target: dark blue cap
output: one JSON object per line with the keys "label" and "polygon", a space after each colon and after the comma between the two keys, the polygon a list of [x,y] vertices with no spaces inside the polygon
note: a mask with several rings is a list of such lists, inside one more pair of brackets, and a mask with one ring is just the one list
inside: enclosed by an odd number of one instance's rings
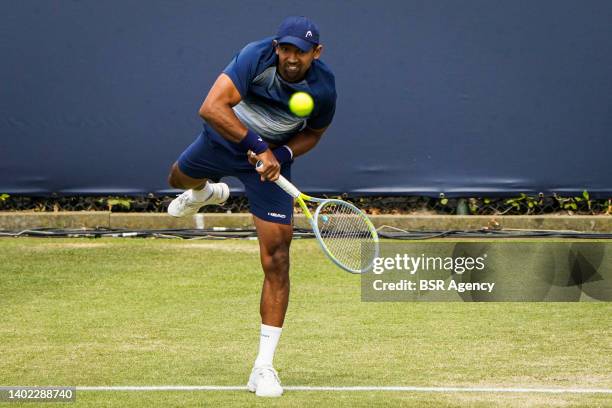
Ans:
{"label": "dark blue cap", "polygon": [[305,17],[301,16],[292,16],[284,19],[279,28],[277,33],[276,40],[279,43],[288,43],[294,45],[304,51],[309,51],[315,46],[319,44],[319,29],[312,21]]}

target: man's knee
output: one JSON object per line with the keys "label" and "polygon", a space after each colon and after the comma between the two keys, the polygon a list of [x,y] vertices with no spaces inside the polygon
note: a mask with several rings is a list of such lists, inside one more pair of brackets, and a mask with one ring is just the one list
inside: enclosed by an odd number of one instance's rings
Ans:
{"label": "man's knee", "polygon": [[262,265],[267,279],[271,279],[288,280],[289,264],[289,250],[292,238],[292,226],[274,223],[260,219],[254,216],[254,219],[258,234],[260,247],[260,256]]}
{"label": "man's knee", "polygon": [[276,250],[271,253],[261,256],[266,264],[274,269],[283,269],[288,267],[289,263],[289,253],[288,249],[280,249]]}
{"label": "man's knee", "polygon": [[183,188],[182,184],[180,182],[180,178],[178,172],[178,167],[176,161],[171,167],[170,172],[168,176],[168,182],[169,186],[175,188],[179,189]]}
{"label": "man's knee", "polygon": [[185,190],[193,188],[198,188],[204,185],[206,181],[205,179],[194,179],[182,173],[178,166],[176,161],[172,166],[170,172],[168,176],[168,183],[171,187]]}
{"label": "man's knee", "polygon": [[285,244],[282,244],[270,249],[261,255],[261,259],[263,268],[267,278],[273,279],[279,281],[288,281],[289,271],[289,245]]}

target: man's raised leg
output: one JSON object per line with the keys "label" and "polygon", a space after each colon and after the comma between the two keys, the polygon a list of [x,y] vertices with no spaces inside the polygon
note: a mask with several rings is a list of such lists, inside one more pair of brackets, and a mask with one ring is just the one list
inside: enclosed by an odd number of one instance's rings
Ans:
{"label": "man's raised leg", "polygon": [[196,214],[203,205],[220,204],[225,202],[229,196],[229,187],[224,183],[210,183],[206,178],[201,179],[193,178],[183,173],[176,162],[172,166],[168,179],[168,183],[172,187],[186,190],[169,204],[168,211],[169,214],[176,217],[182,217]]}

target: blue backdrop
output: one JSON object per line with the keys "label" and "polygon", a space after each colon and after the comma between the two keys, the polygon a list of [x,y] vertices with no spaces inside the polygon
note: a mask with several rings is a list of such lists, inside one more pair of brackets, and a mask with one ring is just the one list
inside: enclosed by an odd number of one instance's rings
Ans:
{"label": "blue backdrop", "polygon": [[513,195],[519,192],[568,194],[586,189],[594,196],[611,196],[612,182],[609,160],[612,147],[612,6],[611,1],[514,0],[500,1],[480,0],[364,1],[284,1],[264,0],[239,2],[135,0],[107,1],[30,0],[0,2],[0,78],[0,193],[29,194],[167,193],[166,177],[170,165],[201,128],[197,111],[213,81],[235,52],[248,42],[273,34],[284,16],[305,13],[319,24],[325,48],[323,58],[336,72],[339,99],[336,119],[319,146],[294,164],[294,181],[306,191],[381,194]]}

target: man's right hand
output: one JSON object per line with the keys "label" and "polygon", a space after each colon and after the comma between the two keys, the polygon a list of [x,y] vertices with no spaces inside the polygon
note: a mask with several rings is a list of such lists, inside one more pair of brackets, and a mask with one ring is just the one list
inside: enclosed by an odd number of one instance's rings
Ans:
{"label": "man's right hand", "polygon": [[257,160],[263,163],[260,167],[256,168],[256,171],[261,175],[261,181],[275,181],[279,178],[280,174],[281,166],[274,155],[271,149],[268,149],[256,156]]}

